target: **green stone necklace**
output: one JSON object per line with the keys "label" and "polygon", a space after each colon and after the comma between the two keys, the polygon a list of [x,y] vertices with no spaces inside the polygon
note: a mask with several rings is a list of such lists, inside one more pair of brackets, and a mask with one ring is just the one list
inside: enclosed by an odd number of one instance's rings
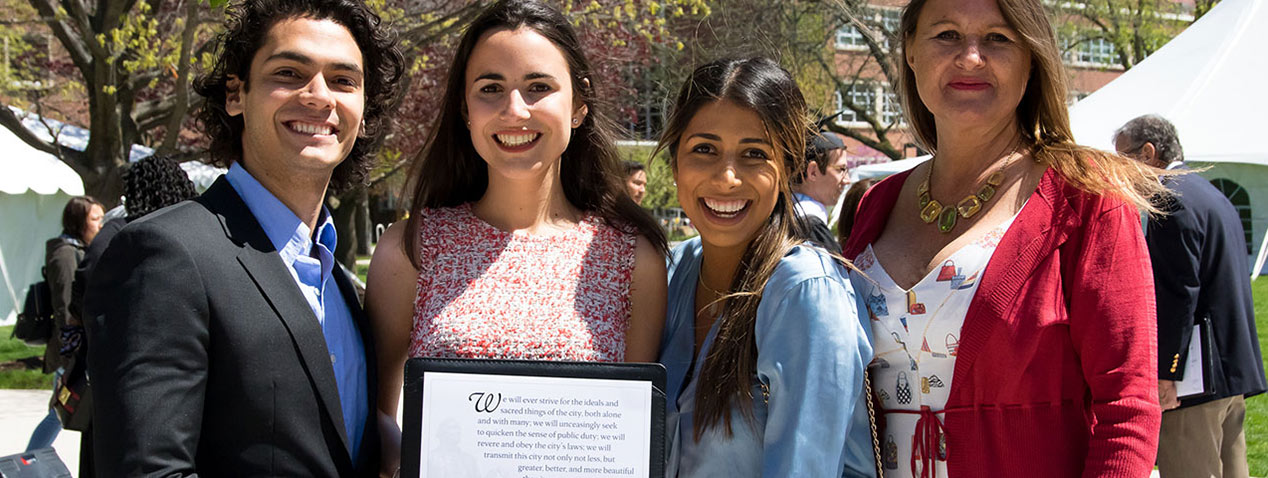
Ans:
{"label": "green stone necklace", "polygon": [[936,222],[940,233],[949,233],[956,225],[960,217],[967,219],[978,213],[984,204],[994,197],[1003,179],[1003,172],[1007,163],[990,175],[976,193],[967,196],[952,207],[944,205],[930,196],[930,182],[933,166],[931,160],[926,177],[917,189],[918,201],[920,208],[920,217],[926,224]]}

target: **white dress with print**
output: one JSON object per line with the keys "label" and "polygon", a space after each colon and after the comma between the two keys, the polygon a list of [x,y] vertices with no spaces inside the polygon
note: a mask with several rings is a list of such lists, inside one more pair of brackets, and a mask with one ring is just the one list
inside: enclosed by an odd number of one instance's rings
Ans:
{"label": "white dress with print", "polygon": [[[879,435],[885,477],[920,477],[922,462],[919,452],[913,455],[919,414],[893,411],[917,412],[927,406],[940,423],[944,417],[940,412],[948,400],[962,325],[984,269],[1012,220],[1009,220],[951,255],[945,262],[931,271],[909,290],[904,290],[894,282],[876,258],[870,244],[853,262],[864,274],[851,270],[851,281],[865,303],[871,320],[874,358],[869,367],[873,390],[880,406],[876,414],[884,413],[886,427]],[[936,476],[946,477],[945,441],[937,445]],[[926,422],[927,428],[936,425]]]}

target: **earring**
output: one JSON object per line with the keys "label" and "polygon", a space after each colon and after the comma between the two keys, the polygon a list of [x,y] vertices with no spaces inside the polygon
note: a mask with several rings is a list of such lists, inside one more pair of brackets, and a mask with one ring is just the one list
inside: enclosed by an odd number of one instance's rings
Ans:
{"label": "earring", "polygon": [[580,121],[578,118],[573,118],[572,122],[574,126],[575,126],[579,125]]}

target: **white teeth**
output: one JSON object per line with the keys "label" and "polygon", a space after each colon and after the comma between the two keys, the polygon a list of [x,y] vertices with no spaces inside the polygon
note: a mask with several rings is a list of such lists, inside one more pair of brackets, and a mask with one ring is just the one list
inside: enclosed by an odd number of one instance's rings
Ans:
{"label": "white teeth", "polygon": [[308,124],[299,122],[291,122],[291,128],[298,132],[306,134],[314,134],[327,135],[332,134],[333,129],[329,126]]}
{"label": "white teeth", "polygon": [[704,204],[716,214],[725,217],[733,216],[746,207],[750,201],[746,200],[723,200],[703,198]]}
{"label": "white teeth", "polygon": [[495,136],[499,142],[505,145],[513,147],[522,145],[533,141],[537,138],[538,134],[534,133],[529,133],[527,134],[496,134]]}

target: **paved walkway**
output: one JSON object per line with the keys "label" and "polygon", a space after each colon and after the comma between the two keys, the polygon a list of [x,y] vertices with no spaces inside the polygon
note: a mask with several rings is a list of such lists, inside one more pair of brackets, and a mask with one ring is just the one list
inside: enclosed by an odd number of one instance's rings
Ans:
{"label": "paved walkway", "polygon": [[[0,390],[0,457],[23,452],[35,427],[48,414],[48,403],[52,390]],[[80,432],[61,430],[53,445],[59,456],[73,475],[78,475],[78,465],[80,438]]]}

